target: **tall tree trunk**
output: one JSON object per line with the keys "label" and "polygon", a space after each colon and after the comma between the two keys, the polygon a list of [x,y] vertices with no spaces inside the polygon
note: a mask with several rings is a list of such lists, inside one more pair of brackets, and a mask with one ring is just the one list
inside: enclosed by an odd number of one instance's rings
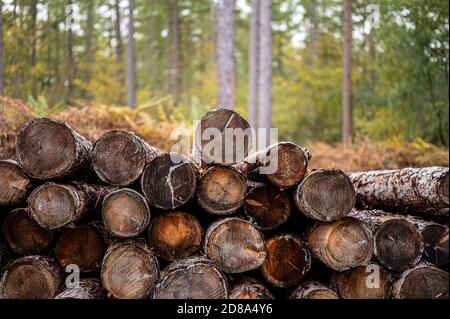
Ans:
{"label": "tall tree trunk", "polygon": [[128,60],[127,67],[127,88],[128,86],[127,95],[127,103],[128,107],[132,108],[136,108],[136,54],[135,50],[134,29],[134,16],[135,0],[129,0],[128,33],[128,52],[127,56]]}
{"label": "tall tree trunk", "polygon": [[2,8],[3,10],[3,0],[0,0],[0,96],[4,94],[4,61],[3,42],[3,19],[2,17],[3,13]]}
{"label": "tall tree trunk", "polygon": [[251,25],[250,36],[249,43],[250,41],[249,58],[249,86],[248,107],[248,111],[249,121],[252,128],[256,129],[258,125],[257,121],[258,99],[258,81],[259,73],[258,69],[259,57],[259,30],[260,0],[252,0],[252,8]]}
{"label": "tall tree trunk", "polygon": [[[66,93],[65,100],[66,104],[70,104],[73,87],[74,69],[74,65],[73,50],[74,40],[72,26],[72,19],[69,15],[66,20],[67,33],[66,64],[66,81],[65,79]],[[71,7],[72,7],[72,0],[67,0],[67,7],[70,12],[65,13],[70,15],[73,14]]]}
{"label": "tall tree trunk", "polygon": [[236,100],[236,65],[234,53],[235,53],[235,22],[234,18],[235,0],[219,0],[217,10],[218,14],[217,18],[218,30],[217,38],[218,42],[217,46],[218,48],[218,101],[221,108],[234,109]]}
{"label": "tall tree trunk", "polygon": [[116,58],[115,60],[118,68],[117,75],[120,85],[119,101],[118,102],[120,106],[125,104],[123,93],[123,89],[125,85],[125,80],[123,72],[123,45],[121,29],[121,17],[119,4],[120,0],[115,0],[114,4],[115,18],[114,28],[115,30],[115,41],[116,39],[115,52]]}
{"label": "tall tree trunk", "polygon": [[272,8],[272,0],[260,0],[260,19],[259,23],[260,27],[259,34],[260,56],[259,57],[259,96],[260,112],[259,127],[266,129],[266,146],[270,145],[270,137],[269,132],[271,125],[271,110],[272,96],[271,92],[272,82],[272,32],[271,28]]}
{"label": "tall tree trunk", "polygon": [[373,27],[372,27],[368,36],[369,48],[369,56],[370,66],[369,70],[370,84],[370,90],[372,93],[374,92],[376,76],[375,71],[375,53],[376,55],[375,46],[375,31]]}
{"label": "tall tree trunk", "polygon": [[210,13],[210,35],[212,47],[211,50],[211,60],[214,66],[217,64],[217,46],[216,48],[217,40],[217,10],[215,2],[215,0],[209,0]]}
{"label": "tall tree trunk", "polygon": [[86,38],[86,67],[88,80],[92,79],[91,78],[92,72],[92,67],[94,58],[93,51],[93,39],[94,17],[94,1],[96,0],[89,0],[88,2],[87,11],[87,15]]}
{"label": "tall tree trunk", "polygon": [[352,50],[352,5],[351,0],[344,0],[344,21],[343,25],[344,43],[344,52],[343,65],[344,69],[343,88],[343,145],[348,148],[352,143],[352,106],[352,64],[351,60]]}
{"label": "tall tree trunk", "polygon": [[[37,43],[37,32],[36,27],[37,23],[37,6],[38,0],[33,0],[31,4],[31,23],[30,27],[31,31],[31,65],[32,75],[33,73],[35,65],[36,67],[37,59],[37,47],[36,49]],[[36,97],[37,93],[36,81],[33,74],[32,78],[33,78],[32,85],[32,93],[33,97]]]}
{"label": "tall tree trunk", "polygon": [[180,99],[182,81],[181,74],[181,57],[180,34],[180,24],[178,12],[178,0],[168,0],[169,20],[169,37],[170,41],[169,66],[169,88],[174,100],[174,104],[177,105]]}
{"label": "tall tree trunk", "polygon": [[312,56],[315,57],[317,52],[317,34],[318,30],[317,11],[317,0],[312,0],[311,3],[310,27],[311,28],[310,32],[311,42],[311,48],[310,46]]}

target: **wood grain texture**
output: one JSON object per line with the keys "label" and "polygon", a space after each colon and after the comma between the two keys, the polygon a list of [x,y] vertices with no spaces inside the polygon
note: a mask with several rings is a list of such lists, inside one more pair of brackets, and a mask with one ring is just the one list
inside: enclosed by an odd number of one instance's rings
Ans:
{"label": "wood grain texture", "polygon": [[346,216],[354,206],[356,199],[356,195],[352,183],[345,173],[338,169],[321,169],[309,172],[295,190],[294,197],[295,203],[299,211],[309,218],[326,222],[330,222]]}
{"label": "wood grain texture", "polygon": [[68,288],[67,287],[61,290],[53,299],[106,299],[106,292],[102,285],[101,280],[94,278],[85,278],[80,280],[80,281],[76,287]]}
{"label": "wood grain texture", "polygon": [[260,282],[250,277],[242,276],[234,281],[232,286],[230,290],[229,299],[274,299],[273,294]]}
{"label": "wood grain texture", "polygon": [[297,287],[294,290],[289,297],[291,299],[340,299],[336,292],[332,289],[326,286],[321,283],[312,281],[302,283]]}
{"label": "wood grain texture", "polygon": [[17,205],[26,202],[26,198],[28,194],[32,187],[32,182],[26,175],[23,171],[20,166],[16,161],[10,160],[0,160],[0,185],[3,185],[0,189],[0,206],[7,205]]}

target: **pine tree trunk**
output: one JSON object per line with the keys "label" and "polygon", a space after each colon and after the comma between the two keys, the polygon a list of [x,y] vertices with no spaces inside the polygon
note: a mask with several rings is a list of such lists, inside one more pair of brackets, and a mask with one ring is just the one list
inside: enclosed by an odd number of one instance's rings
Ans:
{"label": "pine tree trunk", "polygon": [[313,58],[315,58],[317,53],[317,36],[318,30],[317,9],[317,0],[312,0],[311,3],[311,9],[310,24],[311,50],[311,54]]}
{"label": "pine tree trunk", "polygon": [[229,299],[274,299],[273,295],[263,284],[256,280],[252,278],[248,277],[240,277],[234,281],[232,288],[230,290]]}
{"label": "pine tree trunk", "polygon": [[[72,21],[73,17],[69,16],[66,19],[66,24],[67,31],[66,40],[67,44],[66,49],[66,76],[64,84],[66,88],[65,101],[66,105],[71,103],[73,87],[73,82],[75,75],[75,65],[73,53],[74,41],[74,37],[72,27]],[[72,8],[73,3],[72,0],[67,0],[67,8]],[[71,10],[69,14],[74,14]]]}
{"label": "pine tree trunk", "polygon": [[304,282],[299,285],[289,296],[290,299],[339,299],[339,297],[335,291],[324,285],[318,282]]}
{"label": "pine tree trunk", "polygon": [[[30,37],[31,39],[31,69],[33,73],[35,67],[37,63],[37,8],[38,0],[32,0],[31,5],[30,3],[31,19],[30,27],[31,33]],[[35,99],[37,96],[37,89],[36,84],[37,86],[37,81],[33,76],[32,89],[32,95]]]}
{"label": "pine tree trunk", "polygon": [[69,288],[65,288],[54,297],[54,299],[106,299],[106,292],[103,287],[101,281],[95,278],[85,278],[79,282],[77,287]]}
{"label": "pine tree trunk", "polygon": [[[118,70],[117,71],[117,75],[120,87],[122,88],[125,87],[125,78],[123,72],[124,72],[123,57],[123,44],[121,28],[121,22],[120,5],[119,7],[120,0],[115,0],[114,5],[115,18],[114,25],[116,45],[115,48],[115,58]],[[119,98],[118,105],[124,105],[125,103],[124,97],[121,89],[119,93]]]}
{"label": "pine tree trunk", "polygon": [[353,124],[352,121],[352,0],[344,0],[344,19],[343,26],[344,46],[343,50],[344,50],[343,66],[344,70],[343,87],[343,144],[346,148],[352,145]]}
{"label": "pine tree trunk", "polygon": [[94,28],[94,0],[89,0],[87,5],[86,38],[86,63],[87,79],[88,83],[92,77],[92,71],[94,60],[93,38]]}
{"label": "pine tree trunk", "polygon": [[258,127],[258,91],[259,67],[259,22],[260,0],[252,0],[252,7],[249,46],[249,86],[248,105],[249,123],[252,128],[257,129]]}
{"label": "pine tree trunk", "polygon": [[181,55],[181,48],[180,21],[178,5],[178,0],[170,0],[166,3],[168,4],[169,18],[169,38],[170,42],[169,63],[169,83],[170,91],[173,97],[175,106],[179,104],[182,87]]}
{"label": "pine tree trunk", "polygon": [[32,187],[32,183],[22,170],[18,163],[12,160],[0,160],[0,185],[3,185],[0,189],[0,206],[5,205],[17,205],[26,202],[26,198],[29,192]]}
{"label": "pine tree trunk", "polygon": [[128,107],[132,108],[136,108],[136,54],[135,50],[134,27],[134,16],[135,0],[129,0],[128,27],[128,49],[127,56],[128,60],[127,67],[127,103]]}

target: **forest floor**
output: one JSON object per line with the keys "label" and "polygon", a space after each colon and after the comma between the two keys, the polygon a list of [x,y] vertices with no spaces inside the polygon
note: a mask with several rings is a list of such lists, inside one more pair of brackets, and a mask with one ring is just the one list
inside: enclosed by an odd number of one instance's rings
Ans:
{"label": "forest floor", "polygon": [[[312,156],[310,168],[339,168],[347,172],[360,170],[391,169],[407,167],[440,166],[449,166],[449,155],[448,148],[438,147],[418,139],[406,144],[398,142],[371,143],[366,140],[359,140],[350,148],[345,148],[340,145],[331,145],[323,143],[311,143],[305,146],[310,149]],[[94,107],[74,107],[62,110],[51,111],[47,116],[67,122],[81,134],[91,141],[95,141],[100,135],[109,130],[116,129],[121,129],[134,132],[150,144],[167,152],[176,141],[170,140],[170,133],[180,124],[166,123],[156,123],[145,111],[116,107],[108,107],[99,105]],[[0,97],[0,159],[9,158],[14,158],[15,141],[17,132],[22,125],[34,117],[43,115],[31,109],[22,102],[5,97]]]}

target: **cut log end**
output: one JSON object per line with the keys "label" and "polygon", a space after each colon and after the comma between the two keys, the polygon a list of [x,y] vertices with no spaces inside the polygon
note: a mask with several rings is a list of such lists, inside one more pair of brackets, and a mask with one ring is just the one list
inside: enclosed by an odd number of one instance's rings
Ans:
{"label": "cut log end", "polygon": [[202,237],[202,229],[200,224],[195,216],[182,212],[169,212],[157,216],[152,222],[148,230],[148,234],[147,238],[150,249],[157,255],[166,260],[172,261],[186,257],[194,253],[201,247]]}
{"label": "cut log end", "polygon": [[13,252],[23,255],[28,254],[37,254],[48,247],[53,237],[52,232],[50,232],[40,226],[30,217],[25,209],[16,209],[9,214],[4,221],[2,231],[6,242]]}
{"label": "cut log end", "polygon": [[162,274],[161,279],[156,286],[152,295],[153,299],[228,299],[228,291],[226,278],[218,268],[210,261],[204,257],[194,256],[174,263],[164,270]]}
{"label": "cut log end", "polygon": [[101,281],[95,278],[87,278],[82,280],[74,287],[70,288],[66,288],[57,294],[54,298],[55,299],[103,299],[106,297],[106,293],[102,285]]}
{"label": "cut log end", "polygon": [[260,267],[264,262],[267,253],[265,243],[261,233],[251,224],[239,218],[227,218],[211,224],[206,232],[204,249],[208,257],[222,269],[225,273],[240,273]]}
{"label": "cut log end", "polygon": [[430,262],[434,264],[439,267],[443,266],[448,265],[449,261],[449,230],[447,226],[438,224],[433,224],[426,227],[421,233],[423,237],[424,241],[424,252],[423,256],[425,260]]}
{"label": "cut log end", "polygon": [[0,299],[51,299],[57,292],[62,282],[62,275],[59,270],[50,259],[42,256],[27,256],[16,260],[5,269],[0,282]]}
{"label": "cut log end", "polygon": [[244,199],[247,189],[246,181],[240,172],[230,167],[222,167],[216,166],[208,169],[199,181],[199,187],[197,191],[197,201],[201,207],[210,213],[220,215],[224,215],[233,213],[243,205]]}
{"label": "cut log end", "polygon": [[389,269],[396,272],[402,272],[418,263],[422,256],[423,250],[424,249],[423,238],[418,229],[415,225],[403,219],[391,219],[382,223],[375,233],[375,253],[382,264]]}
{"label": "cut log end", "polygon": [[280,235],[272,238],[267,241],[267,257],[261,269],[264,277],[268,282],[274,286],[284,288],[291,287],[298,284],[308,272],[311,266],[311,254],[306,244],[300,239],[292,235],[287,234],[285,235]]}
{"label": "cut log end", "polygon": [[82,225],[65,231],[57,241],[54,250],[56,259],[60,267],[64,269],[69,265],[74,264],[78,266],[82,272],[97,271],[100,267],[103,256],[106,249],[105,245],[106,245],[101,235],[94,226],[88,225]]}
{"label": "cut log end", "polygon": [[149,163],[145,169],[141,179],[141,189],[151,205],[163,209],[174,209],[184,204],[194,196],[197,189],[197,172],[195,166],[186,158],[176,153],[165,153],[156,157]]}
{"label": "cut log end", "polygon": [[449,205],[449,172],[447,171],[443,178],[442,178],[438,188],[438,193],[442,201],[448,205]]}
{"label": "cut log end", "polygon": [[307,217],[321,221],[330,222],[346,216],[354,206],[356,201],[356,195],[352,184],[348,176],[340,170],[336,169],[326,169],[313,171],[307,175],[297,189],[294,196],[297,207]]}
{"label": "cut log end", "polygon": [[120,189],[109,194],[104,198],[102,208],[102,216],[105,227],[112,235],[123,238],[135,237],[141,234],[148,227],[150,220],[150,209],[144,197],[137,192],[131,189]]}
{"label": "cut log end", "polygon": [[236,281],[230,291],[229,299],[274,299],[273,294],[261,283],[251,278],[243,278]]}
{"label": "cut log end", "polygon": [[248,218],[256,225],[262,229],[267,230],[276,228],[282,224],[289,218],[291,211],[291,202],[289,196],[286,192],[274,187],[266,186],[252,189],[246,196],[244,204],[244,211]]}
{"label": "cut log end", "polygon": [[339,297],[335,291],[324,285],[320,283],[316,282],[306,282],[299,285],[291,294],[289,298],[292,299],[339,299]]}
{"label": "cut log end", "polygon": [[0,206],[5,205],[16,205],[25,202],[27,197],[28,193],[32,186],[32,184],[30,180],[25,174],[17,163],[17,162],[10,160],[0,160],[0,185],[3,185],[0,189]]}
{"label": "cut log end", "polygon": [[158,280],[159,276],[159,265],[157,259],[145,245],[135,241],[125,241],[125,242],[114,244],[109,248],[103,260],[101,275],[103,284],[112,297],[120,299],[140,299],[148,297],[152,289]]}

